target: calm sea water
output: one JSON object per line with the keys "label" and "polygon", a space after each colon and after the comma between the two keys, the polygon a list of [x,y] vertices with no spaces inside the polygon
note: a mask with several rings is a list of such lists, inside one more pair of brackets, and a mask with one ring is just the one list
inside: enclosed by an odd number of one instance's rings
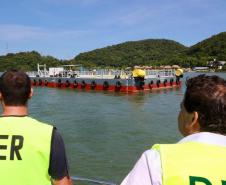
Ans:
{"label": "calm sea water", "polygon": [[[70,175],[76,176],[111,181],[119,184],[125,176],[126,176],[142,153],[149,148],[155,143],[169,143],[176,142],[182,137],[177,129],[177,117],[179,110],[179,105],[183,98],[183,94],[185,90],[184,84],[182,88],[171,89],[156,91],[149,93],[123,94],[115,93],[93,92],[84,92],[77,90],[62,90],[42,87],[34,88],[34,96],[29,104],[31,116],[45,122],[48,122],[56,126],[62,135],[65,142],[70,168]],[[184,76],[183,81],[188,76],[194,76],[198,73],[188,73]],[[218,75],[226,79],[226,73],[218,73]]]}

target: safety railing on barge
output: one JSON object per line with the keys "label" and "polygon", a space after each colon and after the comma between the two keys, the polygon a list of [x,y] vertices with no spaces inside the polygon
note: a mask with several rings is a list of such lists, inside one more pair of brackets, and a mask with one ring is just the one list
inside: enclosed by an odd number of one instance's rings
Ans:
{"label": "safety railing on barge", "polygon": [[[44,71],[35,71],[27,72],[27,74],[31,77],[56,77],[73,78],[71,77],[78,78],[84,78],[103,79],[111,79],[119,77],[122,79],[127,79],[132,78],[132,71],[116,70],[96,70],[92,71],[61,71],[63,72],[59,75],[60,74],[55,75],[51,75],[47,72],[49,71],[42,72]],[[155,78],[174,77],[175,75],[175,70],[173,69],[166,69],[162,70],[144,70],[146,75],[145,74],[145,78]]]}

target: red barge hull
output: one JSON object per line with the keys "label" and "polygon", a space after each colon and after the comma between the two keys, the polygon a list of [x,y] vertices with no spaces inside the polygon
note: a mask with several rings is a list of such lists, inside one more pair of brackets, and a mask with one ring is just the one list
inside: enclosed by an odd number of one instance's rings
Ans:
{"label": "red barge hull", "polygon": [[103,91],[122,92],[129,93],[143,91],[148,91],[158,89],[172,88],[177,87],[181,87],[181,82],[179,78],[173,77],[169,77],[160,79],[156,78],[145,79],[143,78],[121,79],[98,79],[86,78],[82,78],[50,77],[31,77],[32,85],[33,86],[45,87],[56,88],[81,89],[79,90],[94,91],[92,90],[99,91]]}

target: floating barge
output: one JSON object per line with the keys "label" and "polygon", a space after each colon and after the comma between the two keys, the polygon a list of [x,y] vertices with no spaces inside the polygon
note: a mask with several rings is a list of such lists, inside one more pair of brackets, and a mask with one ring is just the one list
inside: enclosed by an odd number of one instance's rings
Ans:
{"label": "floating barge", "polygon": [[[89,91],[95,90],[98,91],[109,91],[124,92],[129,93],[143,91],[150,91],[150,90],[167,88],[180,87],[181,83],[180,78],[182,77],[183,73],[181,69],[173,70],[175,69],[152,70],[154,69],[144,70],[140,69],[136,69],[132,71],[110,70],[96,70],[90,71],[78,70],[76,71],[70,69],[65,71],[65,66],[57,68],[49,68],[48,72],[45,65],[38,65],[38,72],[29,72],[28,75],[30,76],[33,86],[49,87],[54,88],[62,88],[79,89]],[[75,65],[67,65],[66,67],[71,67]],[[44,66],[43,70],[39,69]]]}

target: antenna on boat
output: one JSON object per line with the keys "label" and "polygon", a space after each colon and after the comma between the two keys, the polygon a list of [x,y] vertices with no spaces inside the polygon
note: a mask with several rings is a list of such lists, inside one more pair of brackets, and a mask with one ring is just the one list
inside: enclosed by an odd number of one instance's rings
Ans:
{"label": "antenna on boat", "polygon": [[[38,62],[37,66],[38,70],[38,75],[41,76],[45,77],[47,75],[46,64],[40,65]],[[41,70],[41,68],[42,68],[42,69]]]}
{"label": "antenna on boat", "polygon": [[7,41],[5,44],[5,49],[3,49],[3,53],[4,53],[4,51],[6,56],[9,52],[9,46]]}
{"label": "antenna on boat", "polygon": [[9,49],[8,44],[8,43],[6,43],[6,55],[8,52],[8,47]]}

